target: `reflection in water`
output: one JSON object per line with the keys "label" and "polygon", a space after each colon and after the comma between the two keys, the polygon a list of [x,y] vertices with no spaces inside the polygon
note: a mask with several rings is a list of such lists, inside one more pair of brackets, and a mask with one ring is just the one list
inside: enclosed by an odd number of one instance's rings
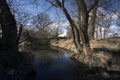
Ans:
{"label": "reflection in water", "polygon": [[33,51],[34,56],[35,55],[33,63],[35,69],[37,73],[35,79],[33,80],[74,80],[73,77],[74,71],[77,67],[77,63],[76,63],[72,60],[68,58],[68,54],[66,52],[57,50],[54,49],[54,50],[49,49],[47,50]]}

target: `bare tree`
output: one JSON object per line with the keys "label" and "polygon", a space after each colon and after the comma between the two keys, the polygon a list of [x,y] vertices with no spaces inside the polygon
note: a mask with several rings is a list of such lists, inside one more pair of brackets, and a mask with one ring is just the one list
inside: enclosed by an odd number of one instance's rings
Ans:
{"label": "bare tree", "polygon": [[112,16],[110,15],[109,17],[103,20],[104,33],[104,35],[103,33],[105,39],[107,36],[107,34],[112,23]]}
{"label": "bare tree", "polygon": [[30,13],[26,11],[21,9],[20,7],[25,5],[20,3],[19,3],[15,0],[6,0],[10,9],[10,10],[14,17],[16,21],[17,27],[17,37],[18,35],[17,40],[18,45],[19,43],[19,41],[22,34],[23,27],[25,27],[28,23],[31,18],[31,14]]}
{"label": "bare tree", "polygon": [[53,22],[51,21],[49,16],[47,15],[49,14],[43,13],[39,13],[37,16],[33,17],[33,21],[32,22],[35,26],[35,27],[39,29],[45,27],[46,27]]}
{"label": "bare tree", "polygon": [[117,18],[116,22],[119,27],[119,32],[120,30],[120,11],[117,11],[116,13],[118,18]]}
{"label": "bare tree", "polygon": [[113,19],[112,18],[114,14],[113,13],[109,14],[108,15],[107,13],[103,15],[99,17],[100,18],[96,21],[99,21],[98,24],[100,31],[99,29],[100,33],[101,39],[104,38],[108,37],[107,36],[108,31],[109,33],[109,29],[112,23]]}
{"label": "bare tree", "polygon": [[49,24],[54,23],[50,20],[50,16],[49,18],[48,14],[44,13],[39,13],[37,16],[33,17],[32,24],[40,31],[36,32],[40,34],[41,32],[41,37],[47,37],[48,33],[47,34],[47,29],[50,29],[48,28],[49,26],[47,25],[51,25]]}
{"label": "bare tree", "polygon": [[[114,11],[112,8],[114,7],[110,5],[113,5],[113,0],[110,1],[110,0],[102,0],[99,2],[99,4],[96,5],[91,11],[89,15],[90,15],[90,20],[89,20],[89,30],[88,30],[88,33],[89,33],[89,38],[90,38],[90,40],[93,40],[94,39],[95,27],[96,24],[101,24],[101,21],[99,23],[98,20],[96,21],[96,18],[97,16],[101,17],[102,20],[104,14],[104,17],[106,17],[106,13],[104,12],[110,13]],[[108,31],[108,29],[105,29],[105,34]],[[101,8],[102,9],[105,10],[103,12],[101,10],[98,10]],[[91,6],[92,1],[89,2]],[[93,1],[96,1],[96,0],[93,0]],[[98,15],[96,16],[96,15]],[[97,19],[99,19],[97,18]],[[96,23],[97,22],[97,23]]]}
{"label": "bare tree", "polygon": [[87,7],[87,2],[86,4],[85,0],[75,0],[75,3],[77,7],[78,15],[78,24],[75,24],[75,23],[71,16],[70,15],[70,14],[65,6],[65,1],[67,0],[61,0],[63,1],[58,0],[54,0],[56,1],[54,2],[47,0],[48,2],[57,7],[61,9],[69,22],[72,30],[74,43],[79,54],[80,52],[81,56],[82,54],[85,60],[90,54],[91,49],[90,48],[88,33],[87,30],[88,32],[88,21],[89,15],[88,15],[89,13],[95,6],[99,1],[100,0],[95,1],[89,9]]}
{"label": "bare tree", "polygon": [[[98,3],[91,11],[89,14],[90,18],[89,16],[89,29],[88,27],[89,38],[90,40],[94,40],[95,27],[96,22],[96,18],[98,6]],[[94,0],[94,1],[95,1],[96,0]]]}

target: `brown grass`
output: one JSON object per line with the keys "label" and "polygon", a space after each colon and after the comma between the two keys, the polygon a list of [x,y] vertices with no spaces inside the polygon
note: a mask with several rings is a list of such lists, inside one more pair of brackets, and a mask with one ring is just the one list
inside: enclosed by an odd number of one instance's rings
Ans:
{"label": "brown grass", "polygon": [[73,40],[71,39],[63,39],[59,40],[53,40],[49,43],[53,46],[54,46],[62,48],[68,50],[72,52],[77,53],[77,51],[74,44],[73,45]]}
{"label": "brown grass", "polygon": [[90,45],[92,49],[95,48],[106,48],[112,50],[119,50],[120,48],[120,39],[119,38],[117,39],[112,38],[114,39],[101,40],[97,41],[98,40],[92,40],[90,43]]}
{"label": "brown grass", "polygon": [[[120,40],[119,38],[115,39],[117,38],[113,38],[109,39],[99,40],[94,40],[90,42],[91,49],[93,50],[93,55],[90,56],[88,62],[89,65],[91,66],[95,66],[108,67],[107,63],[112,59],[111,51],[118,51],[120,48]],[[62,48],[73,52],[74,53],[69,56],[71,56],[79,61],[82,61],[81,55],[79,55],[78,56],[77,51],[73,43],[73,40],[71,39],[62,39],[60,40],[53,40],[50,42],[52,46],[54,46]]]}

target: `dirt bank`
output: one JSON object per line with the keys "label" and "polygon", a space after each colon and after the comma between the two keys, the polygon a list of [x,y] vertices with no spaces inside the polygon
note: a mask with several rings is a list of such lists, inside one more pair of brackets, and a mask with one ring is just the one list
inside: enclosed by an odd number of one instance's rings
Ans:
{"label": "dirt bank", "polygon": [[[100,66],[107,67],[109,60],[110,62],[112,61],[114,63],[120,63],[116,61],[118,60],[118,57],[117,55],[120,55],[119,52],[120,54],[120,38],[111,38],[111,39],[95,40],[91,41],[90,44],[92,51],[93,49],[93,54],[91,58],[93,58],[94,58],[94,60],[92,59],[91,62],[92,62],[91,65],[94,66]],[[53,46],[58,47],[71,51],[73,53],[69,56],[71,57],[72,55],[72,58],[74,54],[75,55],[77,56],[74,56],[74,58],[80,61],[79,55],[77,55],[77,50],[76,49],[75,47],[72,39],[61,39],[59,40],[51,40],[50,44]]]}
{"label": "dirt bank", "polygon": [[[120,59],[120,38],[109,38],[111,39],[95,40],[91,41],[90,44],[91,48],[93,51],[93,55],[91,56],[90,63],[87,64],[91,66],[91,70],[95,73],[94,76],[94,78],[96,77],[95,76],[97,73],[100,77],[100,79],[97,80],[101,80],[101,77],[101,76],[103,77],[107,77],[103,79],[102,80],[120,80],[120,61],[119,63]],[[72,52],[72,54],[70,54],[70,58],[71,57],[79,62],[81,62],[80,54],[79,56],[77,53],[77,51],[73,43],[73,40],[71,39],[61,39],[59,40],[53,40],[49,43],[53,46],[61,48]],[[91,80],[96,80],[98,77],[96,79],[93,79]]]}

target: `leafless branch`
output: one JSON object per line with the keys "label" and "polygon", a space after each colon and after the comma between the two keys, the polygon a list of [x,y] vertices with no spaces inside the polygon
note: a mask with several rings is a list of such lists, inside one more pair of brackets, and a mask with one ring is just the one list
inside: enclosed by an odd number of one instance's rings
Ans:
{"label": "leafless branch", "polygon": [[64,6],[64,2],[66,1],[62,0],[62,6]]}
{"label": "leafless branch", "polygon": [[48,0],[45,0],[48,2],[52,5],[56,7],[58,6],[52,2]]}
{"label": "leafless branch", "polygon": [[11,0],[9,3],[9,5],[11,5],[13,1],[14,0]]}
{"label": "leafless branch", "polygon": [[19,41],[19,44],[23,42],[28,40],[30,38],[26,38],[28,39],[25,39],[21,41]]}
{"label": "leafless branch", "polygon": [[93,8],[97,5],[100,0],[95,1],[94,3],[88,11],[89,14]]}

